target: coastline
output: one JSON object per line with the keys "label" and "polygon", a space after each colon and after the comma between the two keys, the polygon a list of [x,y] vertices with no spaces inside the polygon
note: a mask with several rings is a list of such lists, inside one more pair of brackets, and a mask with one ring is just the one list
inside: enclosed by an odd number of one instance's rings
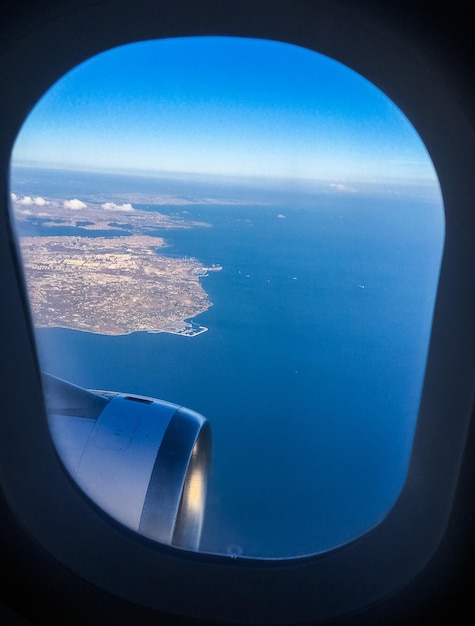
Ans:
{"label": "coastline", "polygon": [[95,330],[91,330],[70,326],[61,326],[53,325],[49,326],[41,325],[34,325],[34,329],[54,329],[69,330],[96,335],[115,337],[125,336],[137,333],[158,334],[165,333],[187,337],[194,337],[208,331],[208,327],[199,325],[192,321],[188,322],[185,319],[181,328],[173,328],[143,329],[137,329],[124,332],[107,332]]}

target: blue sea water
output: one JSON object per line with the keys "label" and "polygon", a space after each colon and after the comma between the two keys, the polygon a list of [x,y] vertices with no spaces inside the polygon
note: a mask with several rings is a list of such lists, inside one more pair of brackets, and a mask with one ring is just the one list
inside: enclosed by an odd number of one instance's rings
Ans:
{"label": "blue sea water", "polygon": [[167,240],[166,255],[195,257],[206,266],[217,262],[224,268],[200,279],[214,306],[192,320],[210,329],[194,338],[140,332],[115,338],[64,329],[36,329],[42,367],[50,372],[84,386],[154,396],[192,408],[209,418],[213,433],[213,459],[201,550],[261,557],[289,557],[325,551],[353,539],[381,522],[395,502],[406,477],[422,384],[443,240],[442,203],[402,194],[292,194],[288,193],[254,205],[190,205],[185,208],[147,205],[142,207],[209,223],[212,227],[155,232]]}

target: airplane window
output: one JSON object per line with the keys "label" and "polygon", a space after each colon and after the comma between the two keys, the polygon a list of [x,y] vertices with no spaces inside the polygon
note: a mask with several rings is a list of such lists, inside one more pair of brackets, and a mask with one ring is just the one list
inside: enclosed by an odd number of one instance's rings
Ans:
{"label": "airplane window", "polygon": [[444,237],[444,209],[436,173],[421,139],[402,112],[373,84],[337,61],[300,47],[272,41],[221,37],[192,37],[134,43],[95,56],[64,76],[38,101],[17,138],[11,162],[11,208],[22,258],[52,437],[65,466],[86,494],[123,525],[164,544],[232,557],[291,558],[327,551],[361,536],[382,521],[397,500],[407,474],[423,381]]}

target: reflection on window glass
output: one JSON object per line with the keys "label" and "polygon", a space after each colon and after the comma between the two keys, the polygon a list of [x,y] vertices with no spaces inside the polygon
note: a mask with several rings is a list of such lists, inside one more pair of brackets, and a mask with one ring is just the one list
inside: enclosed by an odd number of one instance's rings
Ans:
{"label": "reflection on window glass", "polygon": [[41,366],[52,435],[64,464],[87,494],[122,524],[153,539],[187,549],[239,557],[286,558],[322,552],[351,541],[381,522],[397,500],[407,473],[424,374],[444,233],[443,207],[435,170],[418,135],[397,107],[373,85],[348,68],[315,52],[278,42],[234,38],[206,37],[144,42],[121,47],[92,58],[63,77],[38,103],[18,135],[11,166],[11,204],[21,251]]}

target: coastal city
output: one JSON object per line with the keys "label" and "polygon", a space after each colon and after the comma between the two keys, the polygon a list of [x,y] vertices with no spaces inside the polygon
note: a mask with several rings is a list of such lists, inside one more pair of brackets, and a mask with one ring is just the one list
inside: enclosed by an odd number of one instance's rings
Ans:
{"label": "coastal city", "polygon": [[[187,321],[208,309],[212,305],[199,280],[210,271],[219,271],[221,266],[204,267],[197,259],[170,257],[159,253],[167,244],[162,237],[139,234],[109,237],[67,235],[41,236],[22,236],[20,224],[20,243],[34,323],[36,327],[61,327],[108,335],[118,335],[141,331],[174,333],[189,337],[205,332],[208,328]],[[65,225],[73,232],[78,232],[83,227],[104,231],[115,229],[119,226],[133,232],[150,229],[159,224],[168,228],[189,228],[191,223],[174,220],[158,213],[134,210],[129,204],[125,208],[105,209],[101,207],[87,210],[77,205],[73,223],[70,209],[63,208],[54,218],[34,204],[26,214],[16,211],[23,220],[43,219],[43,227]]]}

